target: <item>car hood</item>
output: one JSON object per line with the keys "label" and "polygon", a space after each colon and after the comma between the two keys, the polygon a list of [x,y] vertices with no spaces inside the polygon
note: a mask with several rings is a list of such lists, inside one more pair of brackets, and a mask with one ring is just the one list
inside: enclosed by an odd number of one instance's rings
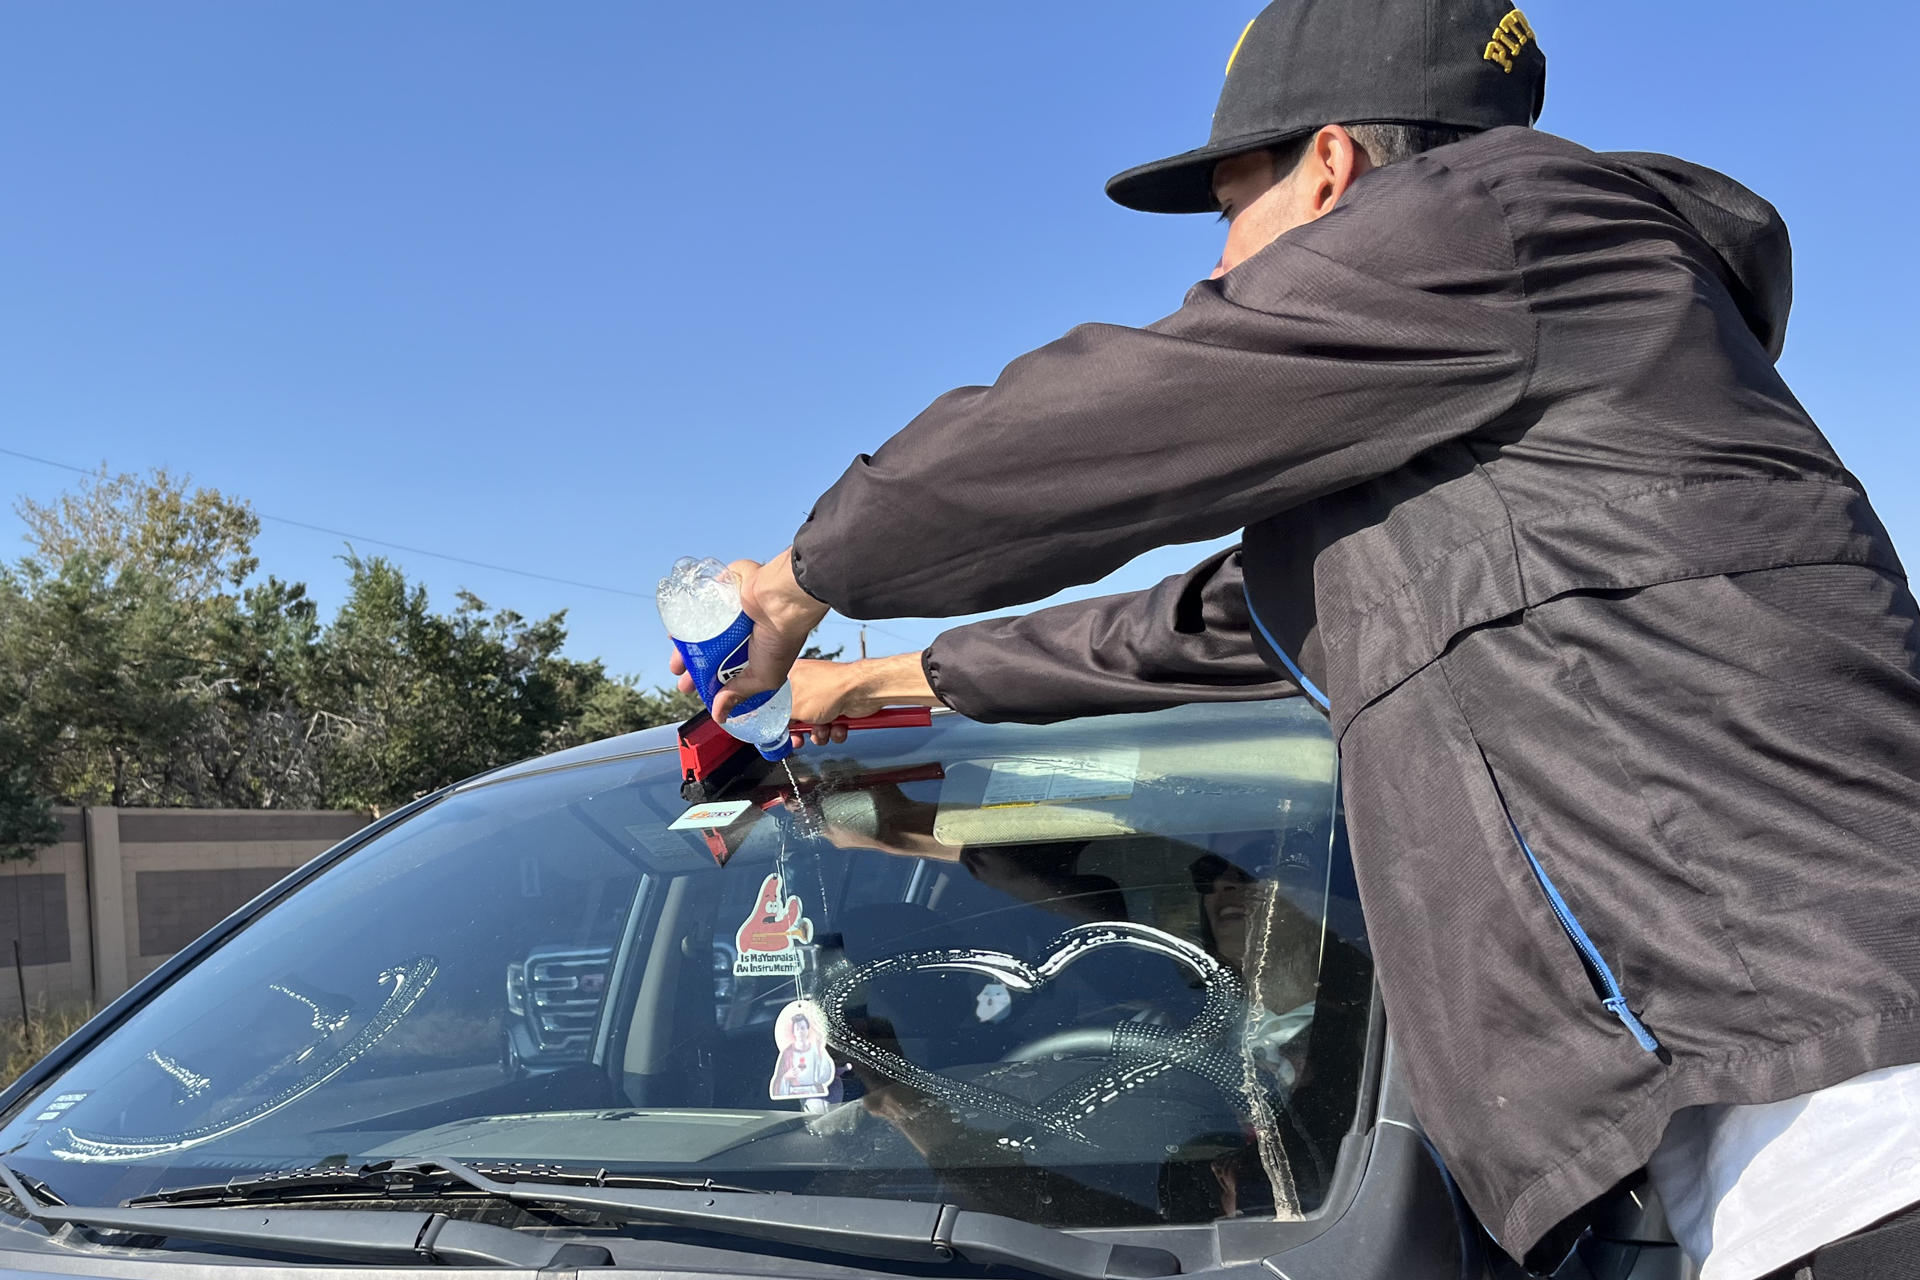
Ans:
{"label": "car hood", "polygon": [[416,1132],[365,1153],[368,1161],[421,1159],[442,1156],[463,1160],[504,1161],[551,1161],[557,1152],[565,1152],[567,1163],[622,1163],[643,1154],[647,1164],[694,1164],[779,1129],[804,1124],[809,1117],[792,1111],[639,1109],[619,1109],[474,1117]]}

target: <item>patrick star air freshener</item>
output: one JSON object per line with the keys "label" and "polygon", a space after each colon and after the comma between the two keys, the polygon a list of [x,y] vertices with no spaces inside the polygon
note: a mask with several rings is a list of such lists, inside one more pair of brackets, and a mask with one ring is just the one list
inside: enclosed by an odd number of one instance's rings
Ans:
{"label": "patrick star air freshener", "polygon": [[742,977],[793,976],[802,972],[803,959],[800,947],[813,941],[813,924],[804,915],[800,897],[786,895],[781,875],[777,872],[767,876],[763,882],[753,913],[737,930],[733,973]]}

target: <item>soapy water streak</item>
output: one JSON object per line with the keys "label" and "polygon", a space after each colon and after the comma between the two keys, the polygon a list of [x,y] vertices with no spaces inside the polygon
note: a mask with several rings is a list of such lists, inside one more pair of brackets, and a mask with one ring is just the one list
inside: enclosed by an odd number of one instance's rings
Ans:
{"label": "soapy water streak", "polygon": [[[1125,921],[1078,925],[1057,937],[1038,966],[1002,952],[973,949],[933,950],[903,954],[840,971],[823,989],[817,1000],[829,1024],[829,1042],[882,1075],[967,1109],[1000,1115],[1015,1122],[1015,1131],[998,1140],[1004,1148],[1031,1148],[1043,1134],[1093,1145],[1080,1126],[1087,1117],[1161,1075],[1205,1058],[1240,1020],[1241,984],[1234,972],[1199,946],[1149,926]],[[1116,946],[1145,950],[1174,960],[1198,977],[1205,991],[1204,1007],[1188,1026],[1159,1038],[1151,1046],[1119,1053],[1110,1064],[1034,1105],[992,1089],[936,1075],[862,1035],[850,1025],[848,1010],[868,981],[906,973],[960,972],[985,977],[1021,994],[1032,993],[1091,952]]]}
{"label": "soapy water streak", "polygon": [[325,1034],[332,1034],[346,1025],[352,1015],[345,1009],[328,1009],[309,997],[277,983],[269,985],[269,990],[287,997],[306,1007],[310,1011],[312,1028]]}
{"label": "soapy water streak", "polygon": [[196,1099],[211,1086],[211,1078],[191,1071],[173,1059],[153,1050],[148,1053],[147,1059],[180,1084],[188,1099]]}
{"label": "soapy water streak", "polygon": [[1254,1046],[1251,1041],[1257,1026],[1256,1012],[1265,1002],[1273,933],[1273,917],[1279,897],[1279,885],[1269,880],[1254,901],[1245,932],[1250,942],[1246,965],[1252,984],[1243,1030],[1242,1079],[1243,1101],[1253,1120],[1258,1153],[1274,1195],[1276,1220],[1298,1220],[1302,1215],[1299,1197],[1289,1161],[1278,1140],[1278,1128],[1268,1091],[1256,1068]]}
{"label": "soapy water streak", "polygon": [[[51,1155],[64,1160],[88,1163],[131,1162],[184,1151],[227,1136],[304,1097],[347,1069],[383,1040],[414,1007],[437,975],[438,963],[433,957],[421,956],[379,973],[378,982],[390,989],[380,1008],[351,1040],[306,1075],[233,1117],[169,1134],[114,1137],[65,1129],[47,1143]],[[293,1057],[294,1063],[305,1060],[320,1046],[312,1044]]]}

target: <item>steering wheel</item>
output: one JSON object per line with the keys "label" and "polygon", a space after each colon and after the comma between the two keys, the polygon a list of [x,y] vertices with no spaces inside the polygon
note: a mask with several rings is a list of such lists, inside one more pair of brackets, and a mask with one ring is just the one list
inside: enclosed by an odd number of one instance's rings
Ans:
{"label": "steering wheel", "polygon": [[1058,1030],[1023,1043],[1002,1054],[999,1061],[1008,1063],[1025,1062],[1054,1057],[1085,1057],[1110,1056],[1120,1051],[1116,1046],[1115,1026],[1080,1027]]}
{"label": "steering wheel", "polygon": [[[955,948],[906,953],[841,970],[827,980],[817,999],[829,1025],[829,1042],[883,1076],[963,1109],[997,1114],[1015,1122],[1015,1131],[1000,1140],[1008,1146],[1027,1147],[1046,1134],[1092,1144],[1081,1126],[1088,1116],[1166,1071],[1189,1066],[1207,1067],[1217,1040],[1232,1029],[1241,1008],[1241,985],[1235,973],[1198,945],[1144,924],[1115,921],[1076,926],[1057,937],[1037,963],[995,951]],[[1186,1026],[1135,1037],[1114,1026],[1073,1028],[1024,1044],[1002,1059],[1029,1061],[1052,1053],[1108,1058],[1107,1063],[1035,1104],[986,1086],[942,1077],[904,1057],[897,1048],[876,1042],[854,1026],[849,1013],[867,982],[899,973],[963,973],[999,982],[1016,994],[1037,991],[1083,957],[1113,946],[1163,955],[1191,972],[1204,992],[1202,1008]]]}

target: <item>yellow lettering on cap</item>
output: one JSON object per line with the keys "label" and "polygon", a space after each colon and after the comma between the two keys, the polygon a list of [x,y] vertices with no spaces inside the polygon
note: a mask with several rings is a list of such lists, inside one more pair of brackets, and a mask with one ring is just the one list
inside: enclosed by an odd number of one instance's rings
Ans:
{"label": "yellow lettering on cap", "polygon": [[1536,41],[1535,33],[1522,11],[1517,8],[1506,15],[1497,26],[1485,47],[1483,60],[1500,66],[1505,73],[1511,73],[1518,55],[1528,44]]}
{"label": "yellow lettering on cap", "polygon": [[1226,67],[1226,74],[1230,76],[1238,56],[1257,19],[1248,23],[1234,47]]}

